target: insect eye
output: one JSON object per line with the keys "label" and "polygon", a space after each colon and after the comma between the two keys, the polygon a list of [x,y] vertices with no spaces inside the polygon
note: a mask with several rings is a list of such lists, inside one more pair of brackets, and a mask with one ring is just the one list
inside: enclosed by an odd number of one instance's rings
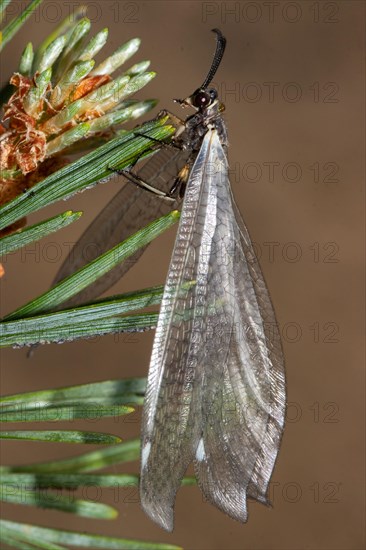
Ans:
{"label": "insect eye", "polygon": [[205,107],[209,105],[211,101],[211,97],[209,93],[205,91],[201,90],[198,90],[193,94],[192,103],[196,108],[201,108]]}

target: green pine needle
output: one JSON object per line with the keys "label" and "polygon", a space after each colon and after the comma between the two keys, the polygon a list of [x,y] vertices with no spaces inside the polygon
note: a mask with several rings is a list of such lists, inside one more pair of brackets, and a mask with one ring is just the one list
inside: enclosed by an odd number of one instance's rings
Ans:
{"label": "green pine needle", "polygon": [[114,247],[59,283],[51,289],[34,300],[16,310],[3,319],[7,321],[33,316],[45,312],[50,311],[94,282],[100,277],[133,254],[139,249],[144,247],[159,235],[174,224],[179,219],[179,212],[173,211],[168,214],[156,220],[127,239],[120,244]]}
{"label": "green pine needle", "polygon": [[96,432],[77,431],[65,430],[42,430],[44,431],[31,430],[25,431],[16,430],[12,431],[0,431],[0,439],[4,439],[21,440],[64,443],[91,444],[113,444],[118,443],[122,440],[119,437],[107,434]]}
{"label": "green pine needle", "polygon": [[3,29],[2,34],[2,39],[0,43],[0,53],[5,45],[12,40],[15,35],[21,28],[27,20],[37,8],[43,0],[31,0],[28,6],[23,10],[21,14],[10,21],[7,26]]}
{"label": "green pine needle", "polygon": [[[113,328],[113,324],[118,324],[126,331],[129,327],[126,323],[126,318],[120,318],[119,315],[160,303],[163,291],[163,287],[157,287],[108,298],[89,305],[77,307],[69,310],[26,318],[20,316],[20,320],[0,322],[0,347],[19,346],[29,345],[44,342],[66,340],[70,341],[82,337],[90,337],[112,332],[107,327]],[[132,324],[129,329],[145,329],[155,326],[155,314],[141,314],[129,318]],[[47,302],[47,297],[51,291],[30,303],[29,308],[32,304],[36,307],[43,303]],[[59,295],[62,299],[62,286]]]}
{"label": "green pine needle", "polygon": [[108,505],[72,498],[47,491],[42,491],[38,489],[34,491],[25,486],[20,486],[16,487],[10,486],[0,485],[0,499],[4,502],[29,506],[34,506],[46,509],[51,509],[74,514],[84,517],[98,519],[115,519],[118,514],[116,509]]}
{"label": "green pine needle", "polygon": [[83,212],[78,212],[66,211],[66,212],[31,226],[21,229],[16,232],[1,238],[0,239],[0,256],[2,256],[13,252],[29,244],[48,236],[52,233],[57,231],[60,229],[69,225],[80,218]]}
{"label": "green pine needle", "polygon": [[36,545],[40,541],[86,548],[95,548],[109,550],[183,550],[179,547],[171,544],[158,543],[135,540],[115,538],[116,537],[105,537],[97,535],[91,535],[64,530],[52,529],[21,523],[10,521],[0,520],[0,536],[4,529],[11,537],[21,541],[25,541]]}
{"label": "green pine needle", "polygon": [[133,413],[134,409],[132,405],[142,405],[146,382],[144,378],[127,379],[104,381],[76,386],[37,391],[0,397],[0,422],[36,422],[70,420],[78,418],[84,418],[90,421],[106,416],[116,416]]}
{"label": "green pine needle", "polygon": [[75,457],[26,465],[9,466],[5,466],[0,469],[0,473],[24,473],[28,472],[33,473],[78,473],[89,472],[105,468],[112,465],[138,460],[140,455],[140,441],[136,439],[123,442],[119,444],[85,453]]}

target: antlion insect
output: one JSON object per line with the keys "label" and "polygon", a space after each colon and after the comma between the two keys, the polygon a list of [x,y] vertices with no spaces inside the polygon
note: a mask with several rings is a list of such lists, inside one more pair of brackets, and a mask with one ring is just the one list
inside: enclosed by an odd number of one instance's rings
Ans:
{"label": "antlion insect", "polygon": [[[140,187],[126,185],[107,206],[83,235],[73,251],[74,262],[66,261],[57,278],[62,279],[86,261],[77,260],[87,242],[96,243],[100,253],[148,222],[169,210],[184,195],[181,217],[164,291],[152,353],[143,412],[141,443],[141,471],[140,492],[142,507],[153,520],[170,532],[173,528],[173,511],[176,494],[189,464],[193,461],[198,482],[206,498],[234,519],[245,522],[247,518],[247,496],[265,503],[268,486],[278,451],[284,424],[285,402],[284,360],[273,307],[245,225],[232,197],[228,175],[226,127],[220,115],[224,109],[215,90],[208,87],[219,67],[227,42],[218,29],[214,29],[217,39],[216,52],[209,72],[201,87],[185,100],[177,100],[181,105],[193,107],[196,113],[179,123],[172,147],[165,146],[136,173],[122,173]],[[77,301],[93,298],[113,284],[130,266],[121,266],[78,296]],[[146,192],[157,186],[156,194]]]}

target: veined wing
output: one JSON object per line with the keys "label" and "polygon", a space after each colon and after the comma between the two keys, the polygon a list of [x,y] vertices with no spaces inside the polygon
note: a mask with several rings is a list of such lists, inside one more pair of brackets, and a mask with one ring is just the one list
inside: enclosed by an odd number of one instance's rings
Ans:
{"label": "veined wing", "polygon": [[248,249],[243,248],[247,236],[245,226],[240,230],[234,214],[234,207],[229,184],[226,157],[215,129],[207,133],[191,173],[186,192],[180,224],[166,283],[152,355],[143,415],[141,468],[141,500],[143,508],[154,520],[168,530],[172,530],[174,500],[182,478],[189,463],[193,458],[200,486],[208,499],[236,520],[247,521],[246,494],[262,493],[267,485],[277,452],[283,424],[284,398],[283,362],[280,353],[276,358],[269,350],[263,325],[267,317],[273,318],[273,310],[258,265],[253,268],[247,261]]}
{"label": "veined wing", "polygon": [[[179,207],[177,203],[166,202],[159,197],[136,186],[129,181],[124,186],[111,200],[88,227],[69,253],[57,274],[53,284],[54,285],[96,258],[109,249],[121,242],[141,228],[173,209]],[[145,181],[163,191],[168,191],[179,171],[184,166],[186,159],[186,153],[172,148],[162,148],[145,163],[136,173]],[[125,262],[121,263],[94,283],[62,304],[62,308],[70,307],[93,300],[107,290],[115,283],[135,264],[146,248],[138,251]]]}
{"label": "veined wing", "polygon": [[[222,318],[212,338],[207,341],[202,392],[202,434],[196,454],[195,469],[201,487],[208,500],[235,519],[246,522],[247,518],[246,495],[265,503],[267,489],[279,448],[284,423],[285,405],[285,386],[284,359],[273,307],[246,227],[232,197],[228,176],[225,153],[216,134],[211,148],[212,162],[226,166],[214,176],[218,203],[217,227],[214,239],[213,253],[210,259],[209,295],[221,303],[225,316],[230,322],[225,325]],[[225,353],[225,361],[214,359]]]}
{"label": "veined wing", "polygon": [[[251,407],[252,417],[258,409],[267,410],[265,431],[262,438],[262,442],[247,490],[248,495],[262,502],[267,503],[266,496],[271,475],[274,467],[282,436],[284,426],[286,403],[285,359],[283,353],[280,335],[273,305],[258,261],[253,248],[248,230],[233,199],[232,200],[233,207],[239,230],[241,245],[237,246],[236,251],[238,256],[234,264],[238,308],[240,332],[235,333],[239,344],[235,349],[240,350],[241,362],[243,362],[243,342],[248,339],[251,344],[252,361],[248,364],[253,368],[238,369],[234,387],[238,395],[245,395],[244,388],[262,387],[263,403],[259,395],[255,398],[256,405]],[[256,315],[249,317],[252,322],[248,322],[244,312],[250,307],[250,303],[254,304]],[[247,266],[247,279],[241,278],[243,264]],[[251,287],[248,295],[245,288],[245,280],[251,281]],[[233,371],[236,362],[228,364]],[[246,339],[242,339],[245,333]]]}

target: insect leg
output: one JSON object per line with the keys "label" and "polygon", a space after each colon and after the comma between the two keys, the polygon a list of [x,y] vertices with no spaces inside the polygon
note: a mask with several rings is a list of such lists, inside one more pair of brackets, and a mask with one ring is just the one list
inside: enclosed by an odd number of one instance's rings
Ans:
{"label": "insect leg", "polygon": [[187,163],[182,167],[174,181],[172,186],[169,191],[168,195],[172,197],[176,196],[178,193],[179,198],[183,198],[190,171],[190,165]]}
{"label": "insect leg", "polygon": [[[166,193],[152,186],[131,170],[138,161],[140,157],[138,157],[131,166],[129,170],[112,170],[118,174],[124,176],[129,181],[137,186],[146,190],[170,202],[174,202],[176,199],[176,193],[179,189],[178,195],[180,199],[183,197],[186,184],[189,174],[189,164],[187,164],[181,169],[176,177],[170,190]],[[159,144],[160,148],[173,148],[181,151],[185,149],[179,144],[172,142],[168,143],[144,134],[137,132],[135,134],[149,139],[157,144]]]}
{"label": "insect leg", "polygon": [[164,109],[160,111],[157,116],[156,119],[158,119],[165,116],[169,116],[175,125],[180,126],[184,126],[185,128],[185,121],[180,118],[176,115],[170,111],[166,109]]}
{"label": "insect leg", "polygon": [[140,136],[150,140],[158,144],[162,147],[168,148],[172,148],[176,149],[183,150],[183,146],[173,141],[167,143],[163,141],[158,139],[139,132],[135,132],[135,136]]}
{"label": "insect leg", "polygon": [[137,174],[130,170],[116,170],[114,171],[120,175],[123,175],[126,179],[137,186],[158,196],[170,202],[174,202],[174,198],[170,196],[170,193],[166,193],[152,186],[142,179]]}

